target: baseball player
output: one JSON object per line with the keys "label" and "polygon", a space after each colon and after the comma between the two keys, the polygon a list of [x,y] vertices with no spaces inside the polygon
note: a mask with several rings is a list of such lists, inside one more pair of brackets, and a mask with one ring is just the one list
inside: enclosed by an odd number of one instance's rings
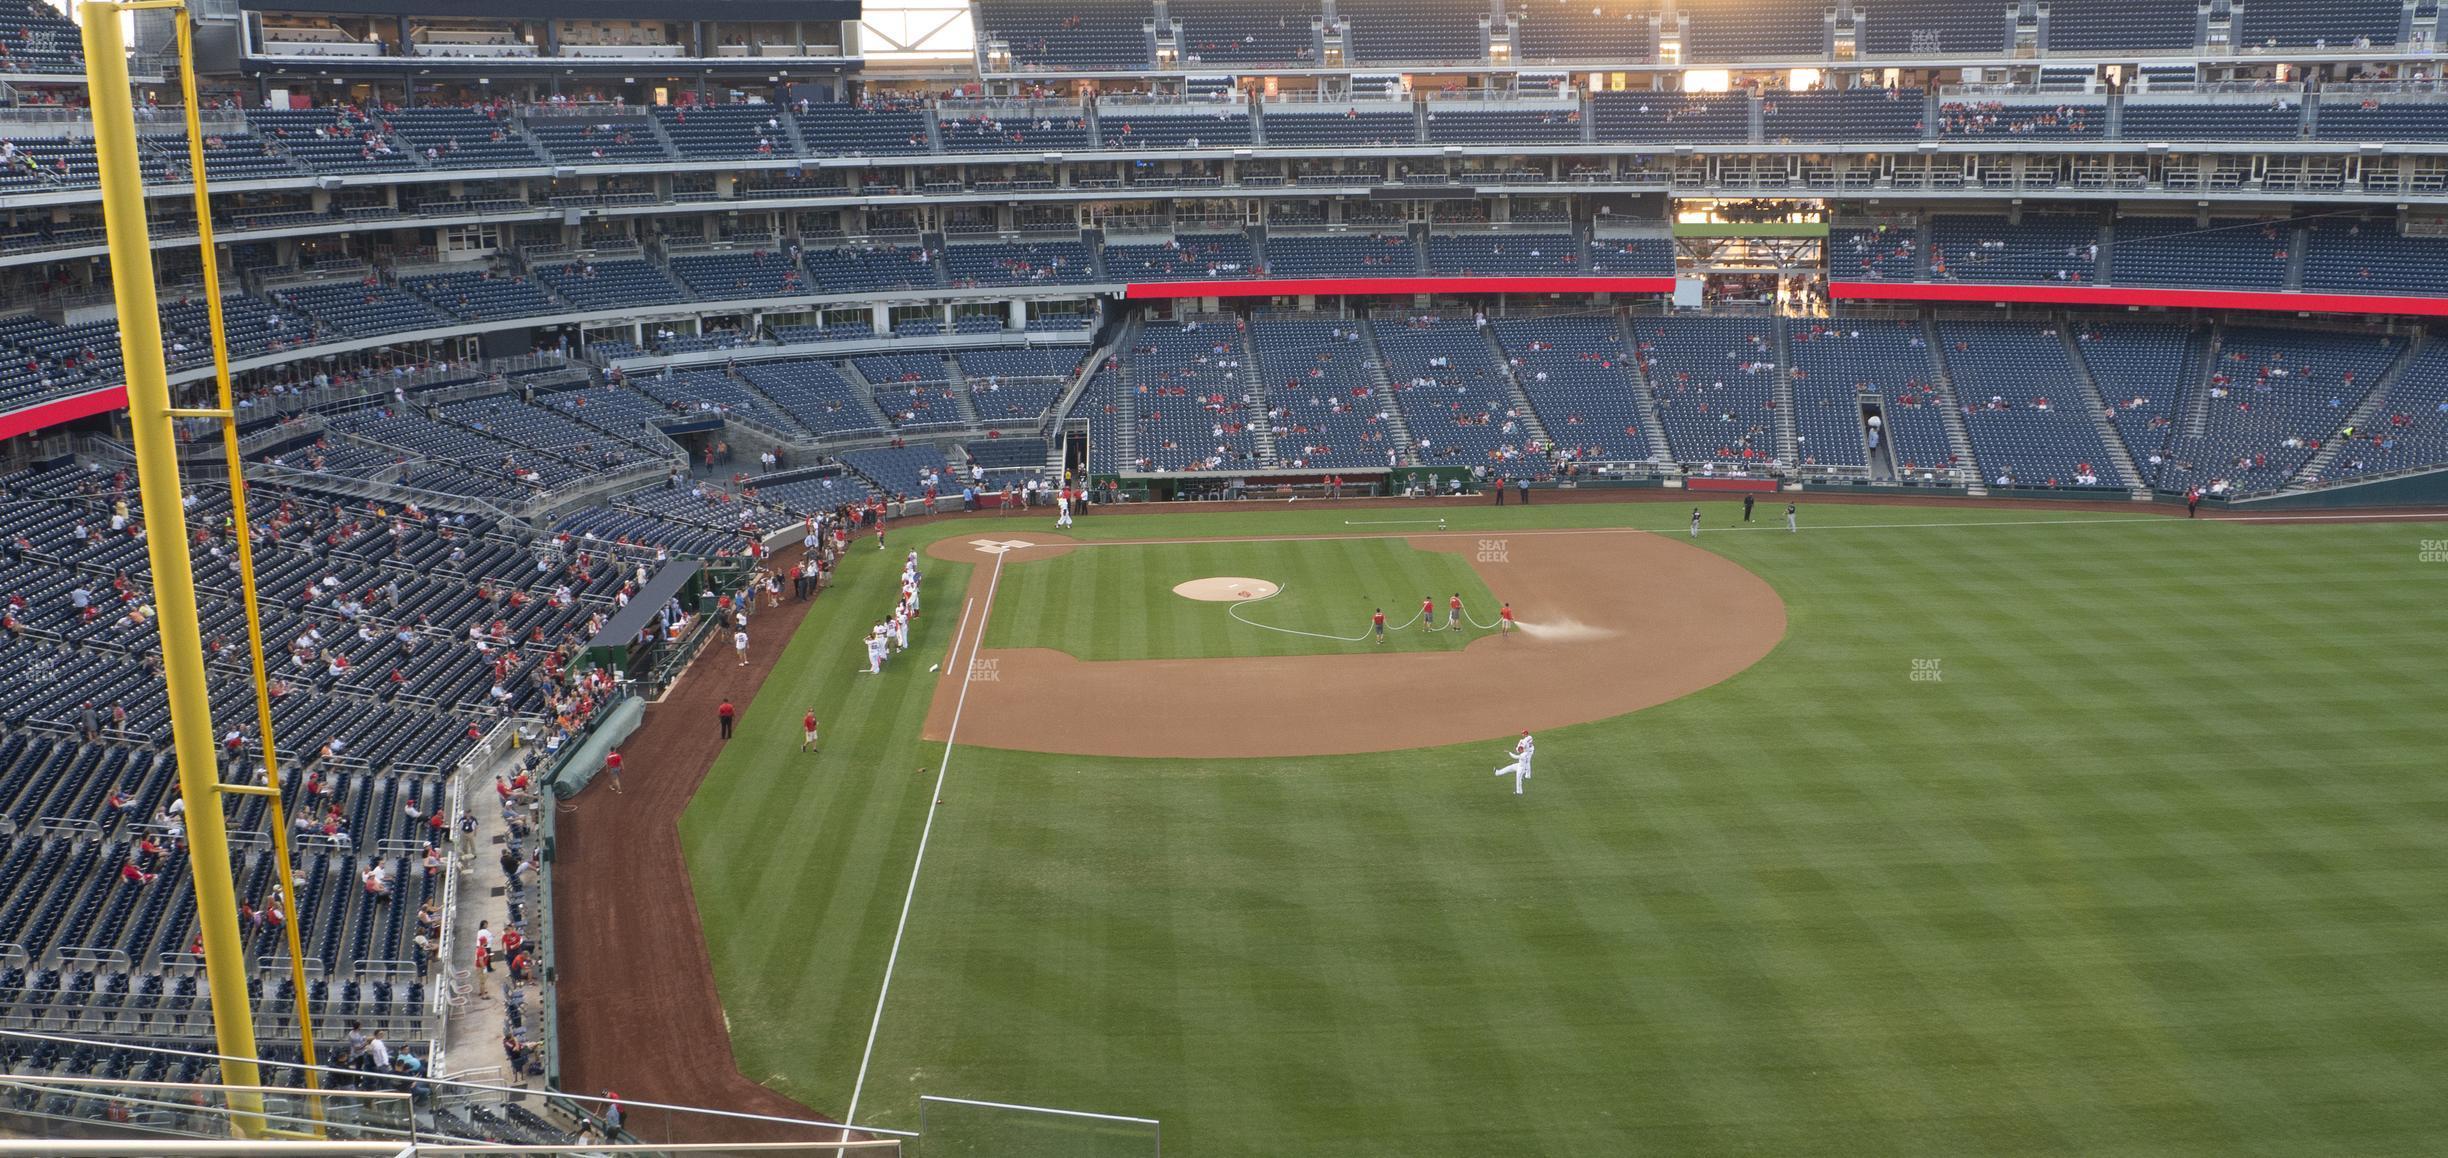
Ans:
{"label": "baseball player", "polygon": [[1500,777],[1509,773],[1515,777],[1514,794],[1523,795],[1526,782],[1532,775],[1532,762],[1535,751],[1534,737],[1526,729],[1511,750],[1513,762],[1495,769],[1495,775]]}
{"label": "baseball player", "polygon": [[880,674],[885,658],[885,637],[881,624],[871,632],[866,641],[869,663],[868,674]]}
{"label": "baseball player", "polygon": [[1376,643],[1382,645],[1386,639],[1386,622],[1384,613],[1380,607],[1373,612],[1372,625]]}
{"label": "baseball player", "polygon": [[1458,629],[1463,613],[1463,602],[1458,592],[1453,594],[1449,602],[1447,625],[1447,629]]}
{"label": "baseball player", "polygon": [[1690,537],[1697,538],[1701,530],[1702,514],[1700,508],[1696,507],[1692,510],[1689,527]]}
{"label": "baseball player", "polygon": [[1503,632],[1509,633],[1514,630],[1515,620],[1509,602],[1504,602],[1500,609],[1500,627]]}
{"label": "baseball player", "polygon": [[1064,528],[1072,526],[1071,510],[1073,501],[1073,492],[1069,485],[1065,484],[1059,490],[1057,499],[1058,513],[1057,528]]}
{"label": "baseball player", "polygon": [[1798,533],[1797,516],[1797,508],[1795,502],[1789,502],[1785,511],[1785,516],[1788,527],[1789,533]]}
{"label": "baseball player", "polygon": [[892,620],[895,651],[906,651],[909,646],[909,617],[905,614],[896,614]]}

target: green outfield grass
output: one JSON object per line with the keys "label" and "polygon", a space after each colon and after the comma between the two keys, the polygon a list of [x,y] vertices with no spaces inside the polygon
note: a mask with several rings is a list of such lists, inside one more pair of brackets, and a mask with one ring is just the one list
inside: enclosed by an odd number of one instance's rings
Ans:
{"label": "green outfield grass", "polygon": [[[858,1109],[860,1121],[913,1126],[924,1093],[1160,1117],[1167,1155],[2415,1155],[2448,1151],[2448,795],[2440,706],[2448,565],[2417,561],[2439,524],[2220,525],[2024,508],[1803,507],[1805,533],[1724,530],[1734,505],[1717,502],[1701,543],[1758,572],[1788,600],[1789,635],[1762,663],[1715,688],[1632,716],[1541,734],[1540,777],[1522,800],[1489,775],[1500,744],[1287,761],[1131,761],[956,749]],[[802,631],[683,822],[695,887],[743,1072],[831,1113],[849,1102],[943,749],[916,740],[932,687],[920,665],[854,678],[854,636],[887,600],[893,554],[853,560]],[[1343,514],[1280,508],[1258,513],[1087,517],[1082,538],[1333,532]],[[1688,505],[1454,508],[1455,529],[1629,524],[1681,535]],[[936,563],[919,651],[939,652],[986,571]],[[1161,728],[1171,710],[1231,710],[1221,687],[1210,705],[1081,704]],[[812,700],[832,721],[826,753],[799,758],[794,720]]]}
{"label": "green outfield grass", "polygon": [[[1088,660],[1290,655],[1347,652],[1360,648],[1412,651],[1456,650],[1483,633],[1467,625],[1456,631],[1402,628],[1418,614],[1421,597],[1433,595],[1441,624],[1449,596],[1459,592],[1477,622],[1494,623],[1497,604],[1464,555],[1415,549],[1400,538],[1099,546],[1005,570],[987,646],[1054,648]],[[1188,580],[1223,576],[1265,579],[1281,585],[1280,595],[1241,606],[1195,601],[1173,593],[1175,585]],[[1390,628],[1385,645],[1368,638],[1371,612],[1384,609]]]}

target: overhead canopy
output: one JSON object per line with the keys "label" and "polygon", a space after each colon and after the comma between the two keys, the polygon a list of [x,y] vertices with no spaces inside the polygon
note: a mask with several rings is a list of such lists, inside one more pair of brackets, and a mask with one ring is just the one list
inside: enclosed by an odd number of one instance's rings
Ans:
{"label": "overhead canopy", "polygon": [[[586,644],[590,654],[600,647],[624,649],[654,623],[657,614],[675,595],[681,595],[693,587],[702,567],[700,561],[676,559],[666,563],[649,578],[645,586],[609,619],[600,633]],[[690,600],[683,598],[683,606]]]}

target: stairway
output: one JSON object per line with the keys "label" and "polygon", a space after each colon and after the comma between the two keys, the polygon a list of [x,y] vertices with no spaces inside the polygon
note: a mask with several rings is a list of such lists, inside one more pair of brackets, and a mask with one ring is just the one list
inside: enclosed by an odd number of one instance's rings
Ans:
{"label": "stairway", "polygon": [[[2419,356],[2427,340],[2426,332],[2417,328],[2403,351],[2348,415],[2336,425],[2340,429],[2350,427],[2359,430],[2365,429],[2383,407],[2392,388]],[[2323,445],[2283,489],[2292,490],[2306,489],[2317,483],[2323,471],[2344,452],[2349,443],[2337,437],[2338,429],[2325,432]]]}
{"label": "stairway", "polygon": [[1495,340],[1492,327],[1481,329],[1481,334],[1495,365],[1509,385],[1513,406],[1526,430],[1535,437],[1543,448],[1553,448],[1556,444],[1540,420],[1510,361],[1509,356]]}
{"label": "stairway", "polygon": [[1417,454],[1417,440],[1409,428],[1386,368],[1387,360],[1376,340],[1373,323],[1362,323],[1361,328],[1369,347],[1369,357],[1366,368],[1373,386],[1373,392],[1388,417],[1388,424],[1401,446],[1397,461],[1403,465],[1419,465]]}
{"label": "stairway", "polygon": [[1925,314],[1922,319],[1924,338],[1933,371],[1932,384],[1941,396],[1941,416],[1948,433],[1950,448],[1959,461],[1955,471],[1959,481],[1966,480],[1968,494],[1985,495],[1986,491],[1963,419],[1961,402],[1953,387],[1943,350],[1943,344],[1932,317]]}
{"label": "stairway", "polygon": [[2302,290],[2306,259],[2305,252],[2308,245],[2308,232],[2306,228],[2299,227],[2290,231],[2287,268],[2284,289],[2291,292]]}
{"label": "stairway", "polygon": [[1777,369],[1774,375],[1775,428],[1777,461],[1789,468],[1798,468],[1800,463],[1799,442],[1793,416],[1795,397],[1790,378],[1792,363],[1789,335],[1784,319],[1772,319],[1771,331],[1773,336]]}
{"label": "stairway", "polygon": [[[1893,454],[1891,439],[1882,438],[1873,449],[1868,446],[1866,425],[1863,434],[1870,476],[1873,482],[1894,482],[1898,476]],[[1877,405],[1883,417],[1885,411],[1885,403],[1883,397],[1873,394],[1856,394],[1856,408],[1866,405]]]}
{"label": "stairway", "polygon": [[2214,326],[2211,331],[2199,376],[2185,401],[2185,411],[2178,425],[2179,432],[2186,438],[2197,439],[2204,435],[2212,380],[2220,365],[2222,328]]}
{"label": "stairway", "polygon": [[957,359],[946,356],[945,361],[947,380],[947,389],[965,426],[972,428],[982,428],[988,425],[974,409],[973,400],[966,378],[958,364]]}
{"label": "stairway", "polygon": [[1626,354],[1625,371],[1639,406],[1643,429],[1650,447],[1652,462],[1670,465],[1675,460],[1665,434],[1655,399],[1640,352],[1638,338],[1629,325],[1627,313],[1617,309],[1612,314],[1623,340]]}
{"label": "stairway", "polygon": [[1245,326],[1237,337],[1237,348],[1241,355],[1240,376],[1244,385],[1249,430],[1257,466],[1264,469],[1281,465],[1272,431],[1270,395],[1259,372],[1255,349]]}
{"label": "stairway", "polygon": [[1118,444],[1116,462],[1125,465],[1135,464],[1139,458],[1136,449],[1136,433],[1138,425],[1136,418],[1135,394],[1130,388],[1126,376],[1117,371],[1115,387],[1115,426]]}
{"label": "stairway", "polygon": [[2076,383],[2081,391],[2081,401],[2089,410],[2102,441],[2128,489],[2138,498],[2148,498],[2150,491],[2129,449],[2109,416],[2109,407],[2100,391],[2077,342],[2073,337],[2071,324],[2060,317],[2057,329]]}
{"label": "stairway", "polygon": [[[873,416],[878,428],[889,432],[896,429],[896,425],[875,400],[875,386],[848,360],[837,364],[837,372],[856,391],[857,399],[866,403],[862,417]],[[777,412],[788,413],[787,409],[759,391],[743,377],[739,379],[743,388],[764,396]]]}

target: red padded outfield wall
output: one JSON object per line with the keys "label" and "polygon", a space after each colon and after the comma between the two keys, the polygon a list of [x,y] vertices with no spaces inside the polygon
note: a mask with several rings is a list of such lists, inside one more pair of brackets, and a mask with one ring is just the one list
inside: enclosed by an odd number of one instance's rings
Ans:
{"label": "red padded outfield wall", "polygon": [[1839,300],[1933,303],[2000,303],[2236,310],[2300,313],[2448,316],[2448,298],[2422,298],[2401,296],[2092,286],[2056,283],[2023,284],[1832,281],[1830,295]]}

